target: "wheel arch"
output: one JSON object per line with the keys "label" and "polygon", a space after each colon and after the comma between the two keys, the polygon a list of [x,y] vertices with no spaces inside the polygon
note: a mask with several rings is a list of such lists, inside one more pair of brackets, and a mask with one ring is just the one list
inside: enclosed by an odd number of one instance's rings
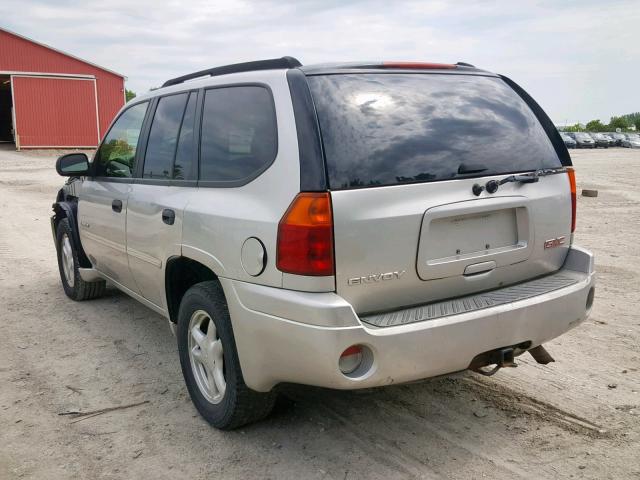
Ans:
{"label": "wheel arch", "polygon": [[54,214],[51,220],[54,238],[55,240],[58,225],[64,218],[68,219],[70,228],[72,233],[73,241],[77,251],[80,267],[85,268],[92,268],[92,265],[82,246],[80,239],[77,218],[77,211],[78,203],[77,198],[71,197],[62,200],[60,192],[56,201],[52,206]]}
{"label": "wheel arch", "polygon": [[167,310],[170,322],[177,324],[180,303],[187,290],[196,284],[206,281],[218,281],[218,274],[208,265],[188,256],[183,255],[171,257],[167,260],[165,270],[165,290]]}

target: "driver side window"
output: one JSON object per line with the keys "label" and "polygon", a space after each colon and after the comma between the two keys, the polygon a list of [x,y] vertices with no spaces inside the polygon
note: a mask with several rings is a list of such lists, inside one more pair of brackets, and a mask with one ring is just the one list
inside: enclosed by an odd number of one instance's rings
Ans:
{"label": "driver side window", "polygon": [[94,162],[94,176],[101,177],[130,178],[134,176],[135,168],[135,158],[137,145],[146,111],[148,106],[148,102],[142,102],[131,107],[121,114],[108,133],[96,154]]}

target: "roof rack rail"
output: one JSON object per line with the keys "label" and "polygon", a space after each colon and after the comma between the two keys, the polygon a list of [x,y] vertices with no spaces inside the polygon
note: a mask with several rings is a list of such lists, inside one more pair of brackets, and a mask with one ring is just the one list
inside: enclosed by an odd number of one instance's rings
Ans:
{"label": "roof rack rail", "polygon": [[162,88],[182,83],[188,80],[209,76],[216,76],[235,73],[264,70],[290,68],[294,68],[303,66],[295,57],[285,56],[280,58],[261,60],[221,66],[203,70],[168,80],[162,86]]}
{"label": "roof rack rail", "polygon": [[464,66],[469,67],[476,68],[475,65],[469,64],[471,63],[461,62],[457,62],[456,65],[460,66]]}

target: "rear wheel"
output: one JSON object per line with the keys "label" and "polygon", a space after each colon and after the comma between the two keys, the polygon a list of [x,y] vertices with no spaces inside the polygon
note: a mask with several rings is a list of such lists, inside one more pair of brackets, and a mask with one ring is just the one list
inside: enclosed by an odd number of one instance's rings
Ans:
{"label": "rear wheel", "polygon": [[249,389],[244,382],[236,348],[234,336],[224,294],[218,281],[207,281],[195,285],[186,292],[180,304],[177,335],[181,366],[190,396],[197,410],[212,425],[220,429],[230,430],[261,419],[271,412],[275,399],[275,392],[261,393]]}
{"label": "rear wheel", "polygon": [[72,230],[68,219],[64,218],[58,224],[56,232],[56,240],[58,265],[62,284],[66,295],[75,301],[79,301],[97,298],[103,295],[106,288],[106,283],[103,279],[95,282],[86,282],[80,277],[78,256],[76,246],[74,242]]}

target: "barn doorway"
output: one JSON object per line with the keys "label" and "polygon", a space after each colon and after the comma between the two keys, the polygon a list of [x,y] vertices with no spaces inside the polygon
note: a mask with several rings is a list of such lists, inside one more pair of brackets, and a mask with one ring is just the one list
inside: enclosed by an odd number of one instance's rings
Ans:
{"label": "barn doorway", "polygon": [[0,143],[14,143],[13,115],[12,110],[13,106],[11,86],[11,78],[8,76],[4,76],[0,75]]}

